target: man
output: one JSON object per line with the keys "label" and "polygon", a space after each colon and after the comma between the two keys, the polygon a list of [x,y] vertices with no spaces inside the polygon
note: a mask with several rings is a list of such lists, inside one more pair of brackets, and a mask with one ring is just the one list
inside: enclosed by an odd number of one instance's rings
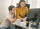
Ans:
{"label": "man", "polygon": [[1,29],[12,29],[10,26],[12,22],[16,21],[17,20],[13,17],[15,13],[15,7],[11,5],[12,6],[9,6],[8,10],[9,8],[9,13],[5,16],[4,20],[1,25],[0,28]]}

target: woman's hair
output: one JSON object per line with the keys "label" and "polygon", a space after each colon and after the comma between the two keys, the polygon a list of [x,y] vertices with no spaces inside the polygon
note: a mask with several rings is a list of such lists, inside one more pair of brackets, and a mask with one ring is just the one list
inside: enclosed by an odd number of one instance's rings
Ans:
{"label": "woman's hair", "polygon": [[22,2],[26,2],[24,0],[20,0],[19,4],[17,6],[18,9],[20,6],[21,1]]}

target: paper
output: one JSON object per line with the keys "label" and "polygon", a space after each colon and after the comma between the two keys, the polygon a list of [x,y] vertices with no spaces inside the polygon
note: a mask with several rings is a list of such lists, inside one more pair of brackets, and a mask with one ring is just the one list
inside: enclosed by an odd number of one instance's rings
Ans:
{"label": "paper", "polygon": [[21,25],[26,26],[26,22],[20,22]]}

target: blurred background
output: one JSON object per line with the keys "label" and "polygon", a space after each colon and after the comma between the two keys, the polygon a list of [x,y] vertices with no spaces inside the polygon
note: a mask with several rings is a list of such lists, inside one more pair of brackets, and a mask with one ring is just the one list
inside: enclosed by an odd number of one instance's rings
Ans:
{"label": "blurred background", "polygon": [[[4,21],[3,20],[5,16],[8,12],[8,8],[10,5],[14,5],[16,8],[17,4],[17,2],[18,4],[20,0],[0,0],[0,21]],[[27,4],[31,4],[30,5],[29,9],[36,8],[40,8],[40,0],[25,0],[26,5]]]}

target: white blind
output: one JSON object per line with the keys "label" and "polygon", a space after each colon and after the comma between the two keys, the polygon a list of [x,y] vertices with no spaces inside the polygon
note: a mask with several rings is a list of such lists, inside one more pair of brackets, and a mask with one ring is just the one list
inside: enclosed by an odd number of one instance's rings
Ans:
{"label": "white blind", "polygon": [[30,4],[30,9],[35,8],[37,8],[38,5],[37,4],[38,0],[28,0],[28,4]]}

